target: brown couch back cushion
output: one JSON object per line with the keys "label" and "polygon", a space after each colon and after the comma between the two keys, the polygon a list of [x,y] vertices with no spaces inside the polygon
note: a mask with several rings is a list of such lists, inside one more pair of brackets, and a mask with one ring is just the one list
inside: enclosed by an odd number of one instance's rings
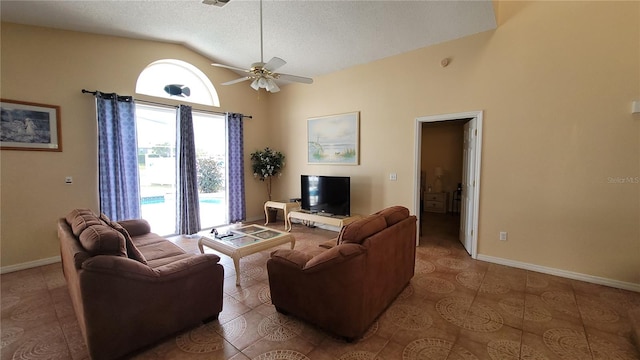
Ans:
{"label": "brown couch back cushion", "polygon": [[66,216],[67,223],[71,226],[72,231],[75,236],[79,236],[84,230],[91,226],[96,225],[104,225],[104,222],[95,214],[89,209],[75,209]]}
{"label": "brown couch back cushion", "polygon": [[406,207],[400,206],[393,206],[382,210],[376,213],[384,217],[388,227],[393,225],[405,219],[410,215],[409,211]]}
{"label": "brown couch back cushion", "polygon": [[338,239],[337,244],[348,243],[354,243],[359,244],[368,237],[386,228],[387,224],[385,218],[378,214],[373,214],[349,224],[341,229]]}
{"label": "brown couch back cushion", "polygon": [[105,225],[94,225],[87,228],[80,234],[79,238],[80,242],[87,252],[93,256],[98,255],[112,255],[124,257],[127,257],[126,246],[126,242],[123,235],[109,226]]}

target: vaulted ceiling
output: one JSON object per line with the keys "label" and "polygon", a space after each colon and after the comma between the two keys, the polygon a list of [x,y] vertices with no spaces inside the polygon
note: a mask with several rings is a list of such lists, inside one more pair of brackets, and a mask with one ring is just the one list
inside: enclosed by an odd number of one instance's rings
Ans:
{"label": "vaulted ceiling", "polygon": [[[263,0],[264,62],[277,55],[288,63],[278,70],[285,73],[311,77],[327,73],[496,28],[496,23],[492,1],[482,0],[460,1],[451,0],[437,1],[428,0],[398,1],[358,0],[352,1],[304,0]],[[142,1],[100,0],[69,1],[65,0],[33,1],[13,1],[1,0],[0,13],[2,21],[92,33],[162,41],[183,44],[215,62],[245,68],[260,60],[260,5],[258,0],[232,0],[223,7],[207,5],[200,0],[146,0]]]}

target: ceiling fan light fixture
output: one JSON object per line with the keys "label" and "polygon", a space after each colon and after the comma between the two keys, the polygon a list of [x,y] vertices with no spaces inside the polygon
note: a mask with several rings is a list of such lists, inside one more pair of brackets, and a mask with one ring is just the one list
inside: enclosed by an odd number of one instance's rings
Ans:
{"label": "ceiling fan light fixture", "polygon": [[267,79],[267,83],[266,90],[272,93],[279,92],[280,90],[280,89],[277,85],[273,79]]}
{"label": "ceiling fan light fixture", "polygon": [[257,91],[257,89],[258,91],[260,87],[259,84],[259,79],[255,79],[250,85],[251,87],[252,88]]}
{"label": "ceiling fan light fixture", "polygon": [[258,80],[258,87],[261,88],[266,88],[268,83],[266,79],[264,77],[260,77]]}

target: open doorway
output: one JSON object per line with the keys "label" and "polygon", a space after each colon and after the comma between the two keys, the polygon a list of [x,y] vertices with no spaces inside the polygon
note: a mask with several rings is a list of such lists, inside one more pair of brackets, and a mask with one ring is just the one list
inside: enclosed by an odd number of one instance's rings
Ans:
{"label": "open doorway", "polygon": [[480,161],[481,155],[482,111],[421,117],[416,119],[416,155],[415,172],[416,176],[415,201],[415,209],[420,219],[418,245],[421,238],[459,241],[473,258],[477,258],[477,240]]}

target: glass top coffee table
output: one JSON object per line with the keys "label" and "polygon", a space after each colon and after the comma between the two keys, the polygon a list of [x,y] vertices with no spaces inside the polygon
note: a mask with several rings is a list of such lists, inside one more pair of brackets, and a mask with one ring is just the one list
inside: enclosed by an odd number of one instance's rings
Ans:
{"label": "glass top coffee table", "polygon": [[231,226],[222,228],[224,232],[216,234],[208,232],[199,232],[200,237],[198,244],[201,253],[204,253],[204,246],[208,247],[232,258],[233,260],[236,273],[236,285],[240,285],[240,258],[280,245],[290,242],[293,250],[295,245],[295,238],[289,233],[275,230],[264,226],[256,225],[233,225]]}

